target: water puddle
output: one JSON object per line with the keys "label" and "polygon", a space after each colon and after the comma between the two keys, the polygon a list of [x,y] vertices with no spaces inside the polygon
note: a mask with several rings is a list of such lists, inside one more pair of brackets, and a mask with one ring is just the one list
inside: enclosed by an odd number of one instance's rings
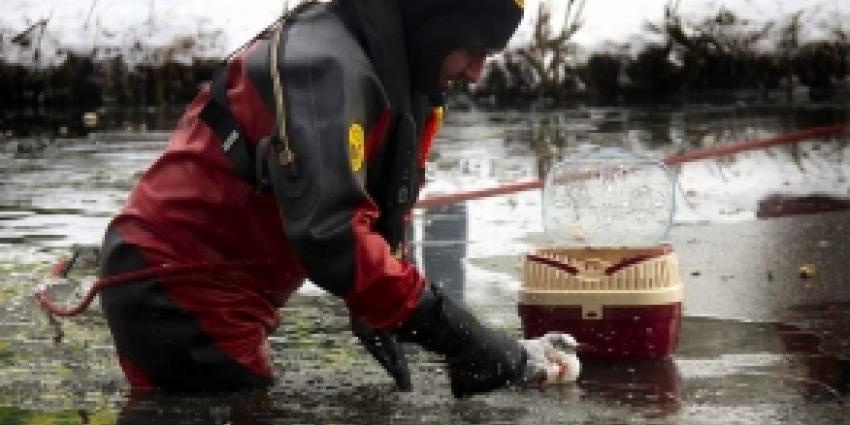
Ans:
{"label": "water puddle", "polygon": [[[682,204],[670,237],[678,256],[686,290],[685,313],[677,352],[666,360],[634,362],[586,362],[577,384],[543,388],[513,388],[461,401],[452,399],[441,359],[408,346],[415,390],[410,393],[395,392],[390,380],[351,336],[344,304],[307,284],[281,312],[284,324],[269,338],[279,381],[269,391],[225,396],[183,396],[129,393],[114,356],[111,338],[96,304],[83,315],[61,322],[62,337],[29,296],[54,261],[74,244],[97,244],[110,217],[119,209],[142,169],[154,160],[167,141],[167,133],[115,133],[54,144],[23,152],[8,146],[0,151],[0,358],[0,423],[58,423],[191,424],[195,423],[504,424],[574,423],[591,424],[649,423],[658,424],[788,423],[831,424],[844,422],[850,397],[850,301],[846,276],[850,244],[844,236],[847,226],[847,140],[822,139],[793,148],[781,147],[680,166]],[[425,196],[537,179],[546,165],[582,144],[621,146],[662,156],[693,148],[788,130],[787,117],[768,115],[741,118],[736,111],[602,110],[567,111],[556,117],[516,112],[451,114],[427,171]],[[539,191],[528,191],[416,212],[411,230],[414,259],[429,278],[442,284],[450,295],[463,300],[486,323],[519,336],[521,327],[517,304],[522,254],[548,242],[542,232]],[[53,287],[57,299],[76,299],[82,291],[75,285]],[[76,276],[82,286],[91,283],[91,270]],[[812,266],[810,277],[800,277],[803,265]]]}
{"label": "water puddle", "polygon": [[[513,388],[463,401],[453,401],[448,387],[447,374],[438,358],[408,346],[414,385],[413,393],[396,393],[390,380],[354,341],[347,329],[347,315],[342,305],[329,297],[300,294],[282,311],[287,323],[270,339],[279,381],[268,391],[236,395],[186,397],[154,394],[128,394],[116,365],[103,321],[95,312],[63,324],[67,335],[61,344],[55,344],[45,321],[22,312],[36,308],[28,301],[16,302],[19,319],[4,322],[0,341],[1,382],[0,418],[69,420],[77,423],[84,418],[123,423],[353,423],[449,423],[472,424],[511,423],[691,423],[691,418],[699,423],[735,423],[742,414],[761,424],[773,421],[779,413],[806,411],[806,424],[835,424],[850,398],[850,362],[823,352],[818,334],[785,324],[748,322],[691,317],[684,319],[679,348],[673,356],[663,360],[631,362],[585,362],[579,381],[572,385],[541,388]],[[513,305],[498,305],[495,310],[513,310]],[[489,321],[502,312],[483,316]]]}

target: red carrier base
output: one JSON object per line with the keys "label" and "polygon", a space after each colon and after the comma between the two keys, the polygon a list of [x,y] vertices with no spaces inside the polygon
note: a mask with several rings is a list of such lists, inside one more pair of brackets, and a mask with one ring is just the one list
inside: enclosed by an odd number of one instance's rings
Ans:
{"label": "red carrier base", "polygon": [[681,302],[659,305],[625,306],[602,306],[602,319],[585,319],[583,315],[581,306],[561,306],[520,304],[518,307],[525,338],[535,338],[554,331],[569,333],[587,347],[578,354],[583,358],[637,360],[668,357],[677,347],[681,323]]}

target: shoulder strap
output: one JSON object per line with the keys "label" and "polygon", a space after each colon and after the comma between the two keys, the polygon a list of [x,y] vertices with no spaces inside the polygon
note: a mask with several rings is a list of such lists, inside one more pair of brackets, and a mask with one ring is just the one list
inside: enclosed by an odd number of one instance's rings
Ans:
{"label": "shoulder strap", "polygon": [[200,113],[200,118],[210,126],[219,139],[223,150],[230,160],[236,174],[245,181],[252,185],[257,185],[253,148],[241,128],[232,115],[227,98],[227,64],[216,71],[211,82],[210,98]]}

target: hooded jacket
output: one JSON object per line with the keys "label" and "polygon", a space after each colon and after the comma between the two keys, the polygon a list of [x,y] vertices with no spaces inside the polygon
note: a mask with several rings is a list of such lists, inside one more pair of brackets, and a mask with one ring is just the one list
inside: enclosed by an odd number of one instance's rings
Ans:
{"label": "hooded jacket", "polygon": [[[492,49],[503,46],[522,14],[516,0],[346,0],[303,6],[285,20],[277,64],[271,64],[271,38],[260,38],[231,60],[220,75],[228,110],[244,137],[236,148],[205,114],[215,83],[202,89],[174,130],[167,148],[141,178],[121,213],[109,224],[125,241],[141,249],[149,265],[248,260],[268,261],[268,267],[194,275],[189,284],[172,284],[164,276],[165,290],[180,307],[196,316],[221,349],[257,374],[271,375],[271,368],[264,350],[266,336],[279,324],[278,310],[306,279],[344,299],[351,312],[378,329],[396,329],[413,313],[426,282],[414,266],[394,253],[403,240],[403,218],[415,201],[428,148],[441,115],[431,100],[433,91],[412,81],[432,73],[430,62],[451,49],[452,39]],[[259,141],[275,136],[275,101],[270,66],[278,67],[285,95],[287,140],[295,156],[291,165],[280,162],[283,141],[275,139],[267,150]],[[230,148],[248,152],[257,168],[246,173],[233,162]],[[477,22],[466,36],[447,37],[458,28],[441,32],[440,28],[458,21]],[[244,175],[266,174],[272,191],[262,191]],[[495,32],[482,31],[494,19],[502,23]]]}

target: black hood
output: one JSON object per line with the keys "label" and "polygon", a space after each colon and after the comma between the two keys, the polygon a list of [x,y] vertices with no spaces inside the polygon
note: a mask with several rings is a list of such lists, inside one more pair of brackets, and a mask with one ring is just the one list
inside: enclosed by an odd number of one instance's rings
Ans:
{"label": "black hood", "polygon": [[410,80],[407,62],[398,60],[407,56],[400,16],[396,0],[337,0],[332,4],[332,8],[349,28],[365,50],[387,91],[394,109],[403,109],[407,111],[410,100]]}
{"label": "black hood", "polygon": [[[412,84],[414,91],[437,98],[442,92],[438,80],[440,65],[450,51],[457,48],[478,48],[490,51],[503,49],[519,24],[523,14],[523,0],[335,0],[334,8],[364,45],[385,84],[391,85],[390,92],[398,92],[398,84]],[[400,57],[408,59],[399,63]]]}
{"label": "black hood", "polygon": [[412,82],[415,89],[424,93],[433,94],[442,91],[438,83],[439,70],[443,60],[451,50],[459,48],[475,48],[491,51],[502,50],[517,28],[523,15],[523,0],[396,0],[401,14],[409,66]]}

